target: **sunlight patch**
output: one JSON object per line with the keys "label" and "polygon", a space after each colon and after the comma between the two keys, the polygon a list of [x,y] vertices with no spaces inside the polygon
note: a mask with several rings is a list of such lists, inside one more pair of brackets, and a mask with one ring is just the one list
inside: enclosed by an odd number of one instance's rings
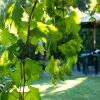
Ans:
{"label": "sunlight patch", "polygon": [[57,85],[59,86],[59,87],[55,89],[53,89],[55,90],[51,92],[53,93],[63,91],[74,87],[80,84],[87,79],[86,77],[84,78],[78,78],[75,80],[68,80],[64,81],[64,84]]}

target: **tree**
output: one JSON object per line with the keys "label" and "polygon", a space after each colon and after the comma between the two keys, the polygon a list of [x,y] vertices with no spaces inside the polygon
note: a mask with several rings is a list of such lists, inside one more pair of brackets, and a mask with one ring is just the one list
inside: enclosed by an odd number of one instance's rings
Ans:
{"label": "tree", "polygon": [[[32,80],[39,80],[42,70],[43,62],[47,60],[49,60],[49,61],[46,66],[46,71],[50,73],[51,75],[52,82],[55,84],[56,79],[59,78],[64,81],[64,74],[71,75],[71,69],[73,65],[77,62],[77,54],[81,49],[82,45],[81,44],[82,41],[78,33],[80,29],[80,20],[78,16],[77,11],[72,7],[70,7],[71,12],[69,14],[66,8],[66,6],[74,6],[76,0],[22,0],[10,0],[6,5],[3,10],[1,14],[0,21],[0,45],[4,48],[1,55],[0,62],[0,73],[2,77],[5,76],[11,79],[11,81],[7,82],[7,86],[3,90],[1,93],[1,100],[16,100],[14,99],[18,98],[21,100],[40,100],[39,91],[35,88],[30,86]],[[28,90],[26,92],[25,90],[25,86],[28,86]],[[61,62],[61,59],[63,59],[64,63]]]}
{"label": "tree", "polygon": [[[97,20],[93,17],[94,13],[99,13],[100,11],[100,0],[77,0],[76,7],[78,7],[80,10],[81,11],[89,15],[90,17],[91,15],[90,22],[91,20],[91,25],[90,25],[87,21],[87,25],[85,23],[86,27],[85,27],[86,28],[82,27],[79,33],[83,41],[83,51],[90,50],[88,49],[93,49],[93,43],[94,45],[93,40],[93,34],[92,36],[94,29],[94,27],[93,25],[95,24],[96,24],[96,49],[97,47],[99,49],[100,48],[99,43],[100,45],[99,40],[99,35],[100,29],[98,28],[97,27],[99,26],[99,22],[94,22]],[[90,28],[87,27],[88,26],[86,25],[91,26],[92,25],[93,27]],[[83,23],[84,25],[84,22]]]}

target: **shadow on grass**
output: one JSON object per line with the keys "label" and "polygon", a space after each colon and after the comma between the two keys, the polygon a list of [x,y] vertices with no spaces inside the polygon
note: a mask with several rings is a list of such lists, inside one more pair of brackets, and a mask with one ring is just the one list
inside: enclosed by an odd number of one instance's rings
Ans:
{"label": "shadow on grass", "polygon": [[55,87],[49,83],[50,79],[47,78],[47,79],[44,78],[40,80],[41,81],[36,84],[40,84],[39,90],[40,88],[41,96],[42,100],[100,100],[100,77],[68,77],[66,81],[64,82],[57,81],[58,86],[55,86]]}

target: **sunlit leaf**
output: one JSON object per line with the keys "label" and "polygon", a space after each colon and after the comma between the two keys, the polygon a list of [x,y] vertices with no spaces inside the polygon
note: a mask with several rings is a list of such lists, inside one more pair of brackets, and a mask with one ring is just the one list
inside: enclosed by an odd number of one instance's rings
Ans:
{"label": "sunlit leaf", "polygon": [[46,24],[41,23],[43,22],[38,22],[37,25],[37,27],[31,30],[30,33],[30,40],[32,44],[37,45],[40,39],[41,40],[43,40],[46,44],[47,39],[45,38],[47,38],[47,34],[49,31],[45,25]]}
{"label": "sunlit leaf", "polygon": [[41,22],[39,22],[38,21],[37,26],[41,32],[45,33],[46,35],[49,31],[48,28],[45,26],[47,25]]}
{"label": "sunlit leaf", "polygon": [[50,61],[46,67],[46,71],[50,73],[52,82],[53,84],[57,84],[55,83],[57,78],[61,78],[59,79],[64,80],[64,74],[63,70],[60,65],[60,60],[58,59],[54,59],[53,55],[50,60]]}
{"label": "sunlit leaf", "polygon": [[5,31],[0,32],[0,43],[3,45],[7,45],[14,44],[15,43],[17,38],[16,37],[14,34],[9,33],[7,29],[3,30]]}
{"label": "sunlit leaf", "polygon": [[1,75],[5,75],[8,74],[9,70],[10,65],[11,67],[11,62],[8,58],[8,51],[4,51],[1,56],[0,61],[0,73]]}
{"label": "sunlit leaf", "polygon": [[26,92],[25,99],[26,100],[41,100],[39,90],[38,89],[33,87],[29,87],[30,91],[29,89],[28,95]]}
{"label": "sunlit leaf", "polygon": [[25,12],[23,12],[23,15],[21,19],[22,19],[22,21],[28,22],[29,20],[29,15]]}
{"label": "sunlit leaf", "polygon": [[7,51],[3,52],[3,53],[0,59],[0,65],[4,65],[4,62],[5,64],[8,60],[8,51]]}
{"label": "sunlit leaf", "polygon": [[49,31],[50,31],[48,35],[50,36],[48,37],[52,37],[52,39],[56,41],[61,39],[62,37],[62,33],[58,31],[58,30],[55,26],[51,25],[46,26],[48,27]]}
{"label": "sunlit leaf", "polygon": [[8,18],[5,23],[5,26],[8,27],[10,33],[14,33],[16,36],[17,32],[17,26],[16,26],[14,21],[10,18]]}
{"label": "sunlit leaf", "polygon": [[19,92],[18,94],[17,90],[13,89],[14,90],[10,90],[12,91],[8,93],[8,99],[6,100],[15,100],[19,98]]}
{"label": "sunlit leaf", "polygon": [[17,35],[19,35],[19,39],[20,39],[25,43],[26,43],[27,37],[27,33],[21,32]]}
{"label": "sunlit leaf", "polygon": [[80,19],[76,11],[72,11],[69,17],[67,18],[66,19],[66,30],[67,34],[74,33],[72,34],[77,34],[79,32],[80,28]]}
{"label": "sunlit leaf", "polygon": [[44,52],[45,50],[43,46],[43,42],[41,41],[40,40],[36,49],[35,54],[38,54],[39,51],[41,54],[42,55],[44,55]]}

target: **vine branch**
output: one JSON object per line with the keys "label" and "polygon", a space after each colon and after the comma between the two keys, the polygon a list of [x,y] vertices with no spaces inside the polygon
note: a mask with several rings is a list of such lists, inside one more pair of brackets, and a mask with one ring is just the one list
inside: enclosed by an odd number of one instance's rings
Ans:
{"label": "vine branch", "polygon": [[62,8],[63,14],[63,19],[64,17],[64,0],[62,0],[62,2],[63,10]]}
{"label": "vine branch", "polygon": [[28,27],[28,29],[27,34],[28,32],[26,43],[27,44],[29,40],[30,30],[30,25],[33,13],[36,6],[38,2],[38,0],[35,0],[35,2],[32,8],[29,18]]}
{"label": "vine branch", "polygon": [[[23,91],[21,99],[24,100],[24,91],[26,80],[25,74],[27,73],[25,71],[24,60],[26,56],[25,54],[26,52],[25,51],[28,47],[27,46],[29,45],[29,41],[30,31],[30,25],[33,13],[36,6],[38,2],[38,0],[35,0],[35,2],[32,8],[29,18],[28,26],[27,35],[27,39],[25,45],[25,47],[23,49],[21,63],[21,84],[23,84]],[[23,80],[22,78],[23,76]],[[22,83],[22,81],[23,81],[23,82]]]}

